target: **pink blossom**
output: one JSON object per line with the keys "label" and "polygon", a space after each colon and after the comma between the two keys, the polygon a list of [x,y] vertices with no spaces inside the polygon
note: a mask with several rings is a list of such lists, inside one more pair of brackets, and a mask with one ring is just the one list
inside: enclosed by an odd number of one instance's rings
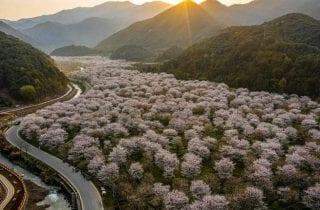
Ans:
{"label": "pink blossom", "polygon": [[320,185],[318,182],[315,186],[311,187],[310,187],[306,190],[305,190],[303,198],[303,202],[307,207],[311,209],[316,210],[320,208]]}
{"label": "pink blossom", "polygon": [[181,165],[181,172],[184,176],[189,177],[194,177],[198,175],[201,171],[201,166],[202,158],[198,156],[191,153],[186,153],[184,156],[183,161]]}
{"label": "pink blossom", "polygon": [[185,193],[175,190],[174,190],[170,192],[165,196],[164,201],[166,209],[183,209],[187,205],[189,200]]}
{"label": "pink blossom", "polygon": [[219,178],[224,179],[230,178],[232,176],[233,172],[233,171],[235,167],[234,163],[229,159],[228,158],[224,158],[220,160],[215,164],[215,170],[216,170],[219,177]]}

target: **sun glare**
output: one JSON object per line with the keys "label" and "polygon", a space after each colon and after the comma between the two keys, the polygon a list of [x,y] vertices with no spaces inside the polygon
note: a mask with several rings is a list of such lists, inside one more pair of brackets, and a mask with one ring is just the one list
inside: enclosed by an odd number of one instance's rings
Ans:
{"label": "sun glare", "polygon": [[[185,0],[163,0],[166,2],[172,4],[177,4]],[[200,3],[201,3],[206,0],[191,0],[199,4]],[[134,1],[138,3],[141,1],[139,0]]]}

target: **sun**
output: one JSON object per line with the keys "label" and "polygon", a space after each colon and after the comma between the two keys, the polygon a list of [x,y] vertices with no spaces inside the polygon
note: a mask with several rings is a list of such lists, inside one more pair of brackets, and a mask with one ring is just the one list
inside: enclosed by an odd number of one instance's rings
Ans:
{"label": "sun", "polygon": [[[204,1],[206,0],[191,0],[199,4],[203,2]],[[184,0],[172,0],[177,2],[175,3],[179,3],[183,1]]]}
{"label": "sun", "polygon": [[[172,4],[177,4],[185,0],[162,0],[165,2]],[[206,0],[191,0],[199,4],[203,2],[204,1]],[[141,1],[139,0],[135,0],[139,3]]]}

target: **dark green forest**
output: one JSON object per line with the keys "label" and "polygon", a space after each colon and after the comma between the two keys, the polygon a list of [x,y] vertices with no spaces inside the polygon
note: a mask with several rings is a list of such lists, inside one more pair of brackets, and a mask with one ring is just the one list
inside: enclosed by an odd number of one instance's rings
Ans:
{"label": "dark green forest", "polygon": [[152,52],[149,51],[142,47],[134,45],[127,45],[123,46],[114,51],[110,56],[111,59],[123,59],[131,61],[135,61],[140,60],[138,61],[145,60],[146,60],[152,57],[153,56]]}
{"label": "dark green forest", "polygon": [[13,37],[0,32],[0,79],[1,101],[5,101],[5,98],[12,98],[19,102],[27,102],[38,101],[47,97],[53,96],[67,90],[68,79],[64,75],[55,65],[52,59],[47,55],[27,44]]}
{"label": "dark green forest", "polygon": [[262,90],[274,92],[303,95],[307,95],[317,99],[320,95],[320,22],[308,16],[300,14],[289,14],[258,26],[234,27],[230,27],[217,36],[210,38],[192,46],[185,51],[177,58],[169,61],[155,68],[148,68],[147,71],[164,72],[172,73],[181,79],[191,79],[208,80],[218,82],[223,82],[233,87],[245,87],[251,90]]}
{"label": "dark green forest", "polygon": [[93,49],[89,48],[85,46],[80,46],[70,45],[72,46],[67,46],[59,48],[54,50],[50,55],[55,56],[86,56],[95,55],[99,53]]}

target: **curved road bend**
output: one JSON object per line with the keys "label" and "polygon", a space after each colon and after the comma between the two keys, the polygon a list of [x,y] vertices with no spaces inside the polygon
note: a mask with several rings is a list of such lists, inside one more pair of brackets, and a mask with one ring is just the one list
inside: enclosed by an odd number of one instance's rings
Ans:
{"label": "curved road bend", "polygon": [[13,185],[11,183],[7,178],[0,174],[0,181],[5,189],[6,189],[6,195],[3,201],[3,202],[0,203],[0,209],[4,209],[12,199],[14,197],[15,189]]}
{"label": "curved road bend", "polygon": [[74,167],[70,166],[69,164],[65,163],[60,159],[37,148],[23,140],[19,135],[19,126],[13,126],[5,132],[5,136],[8,142],[37,159],[50,166],[67,180],[72,184],[75,189],[76,189],[81,201],[81,205],[83,210],[103,210],[102,198],[101,198],[100,194],[92,182],[85,179],[80,172],[75,172]]}

